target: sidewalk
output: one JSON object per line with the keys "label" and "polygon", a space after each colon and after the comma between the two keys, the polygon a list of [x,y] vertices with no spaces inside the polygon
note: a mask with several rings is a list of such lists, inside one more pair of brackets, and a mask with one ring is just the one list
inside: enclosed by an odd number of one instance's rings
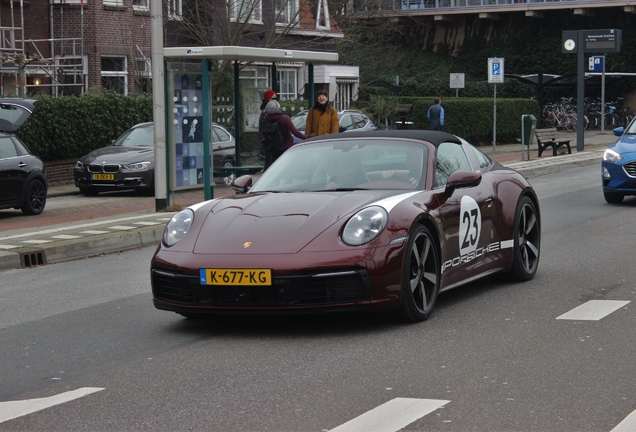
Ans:
{"label": "sidewalk", "polygon": [[[169,198],[170,212],[155,212],[155,197],[128,192],[103,193],[94,197],[82,196],[73,184],[50,186],[46,209],[41,215],[28,217],[6,211],[0,212],[0,271],[8,269],[26,267],[120,251],[159,243],[165,224],[179,209],[204,200],[203,188],[173,192]],[[544,157],[538,158],[536,144],[531,148],[529,161],[526,153],[522,156],[522,146],[518,144],[498,144],[494,147],[479,147],[485,154],[505,166],[515,169],[529,178],[567,170],[576,167],[600,163],[604,149],[616,140],[611,131],[603,133],[592,131],[585,133],[584,150],[579,153],[576,149],[576,134],[562,133],[564,139],[571,139],[572,154],[552,156],[550,152],[544,152]],[[235,194],[229,186],[217,183],[213,190],[213,197],[217,198]]]}

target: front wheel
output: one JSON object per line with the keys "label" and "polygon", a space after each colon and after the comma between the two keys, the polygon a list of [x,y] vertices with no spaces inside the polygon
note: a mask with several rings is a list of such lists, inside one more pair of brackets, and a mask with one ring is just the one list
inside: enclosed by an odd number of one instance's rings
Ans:
{"label": "front wheel", "polygon": [[532,200],[525,195],[518,203],[514,228],[513,261],[509,274],[513,280],[520,281],[526,281],[532,279],[536,273],[538,267],[540,251],[540,240],[541,234],[539,217],[536,206]]}
{"label": "front wheel", "polygon": [[624,196],[623,194],[610,192],[603,192],[606,202],[610,204],[619,204],[623,202]]}
{"label": "front wheel", "polygon": [[439,254],[436,241],[429,229],[421,225],[416,225],[410,234],[405,252],[402,272],[401,293],[402,301],[395,314],[403,321],[412,323],[426,320],[434,308],[439,290],[440,271],[439,260]]}
{"label": "front wheel", "polygon": [[[231,183],[235,178],[236,177],[234,173],[233,173],[223,178],[224,182],[226,185],[230,185]],[[233,168],[235,165],[234,160],[230,159],[226,159],[223,164],[223,168]]]}

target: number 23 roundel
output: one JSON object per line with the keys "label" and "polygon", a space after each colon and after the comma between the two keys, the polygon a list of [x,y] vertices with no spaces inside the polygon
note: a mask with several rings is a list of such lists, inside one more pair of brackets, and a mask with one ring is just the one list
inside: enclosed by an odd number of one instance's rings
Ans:
{"label": "number 23 roundel", "polygon": [[476,201],[472,198],[468,196],[463,196],[461,200],[460,217],[460,226],[459,237],[460,255],[464,255],[475,251],[479,242],[481,231],[481,226],[482,222],[480,209]]}

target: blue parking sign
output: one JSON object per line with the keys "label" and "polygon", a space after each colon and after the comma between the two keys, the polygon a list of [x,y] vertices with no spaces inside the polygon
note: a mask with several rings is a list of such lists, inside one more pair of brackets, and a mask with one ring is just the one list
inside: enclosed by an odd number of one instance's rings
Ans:
{"label": "blue parking sign", "polygon": [[589,58],[588,65],[588,70],[591,72],[603,72],[604,66],[604,62],[605,56],[593,56]]}
{"label": "blue parking sign", "polygon": [[489,58],[488,61],[489,68],[488,69],[488,83],[504,83],[504,58]]}

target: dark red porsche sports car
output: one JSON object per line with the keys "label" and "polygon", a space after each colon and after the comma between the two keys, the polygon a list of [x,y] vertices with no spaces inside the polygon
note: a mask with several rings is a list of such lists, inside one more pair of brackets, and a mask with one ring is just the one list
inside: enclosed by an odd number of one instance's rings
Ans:
{"label": "dark red porsche sports car", "polygon": [[190,317],[200,314],[331,312],[353,310],[392,310],[406,322],[424,321],[433,311],[438,293],[501,271],[518,281],[531,280],[537,271],[540,252],[540,216],[538,199],[533,189],[523,176],[498,164],[460,137],[439,131],[358,131],[312,138],[287,150],[253,185],[251,176],[240,177],[232,183],[238,195],[199,203],[180,212],[171,219],[151,263],[151,281],[155,307]]}

